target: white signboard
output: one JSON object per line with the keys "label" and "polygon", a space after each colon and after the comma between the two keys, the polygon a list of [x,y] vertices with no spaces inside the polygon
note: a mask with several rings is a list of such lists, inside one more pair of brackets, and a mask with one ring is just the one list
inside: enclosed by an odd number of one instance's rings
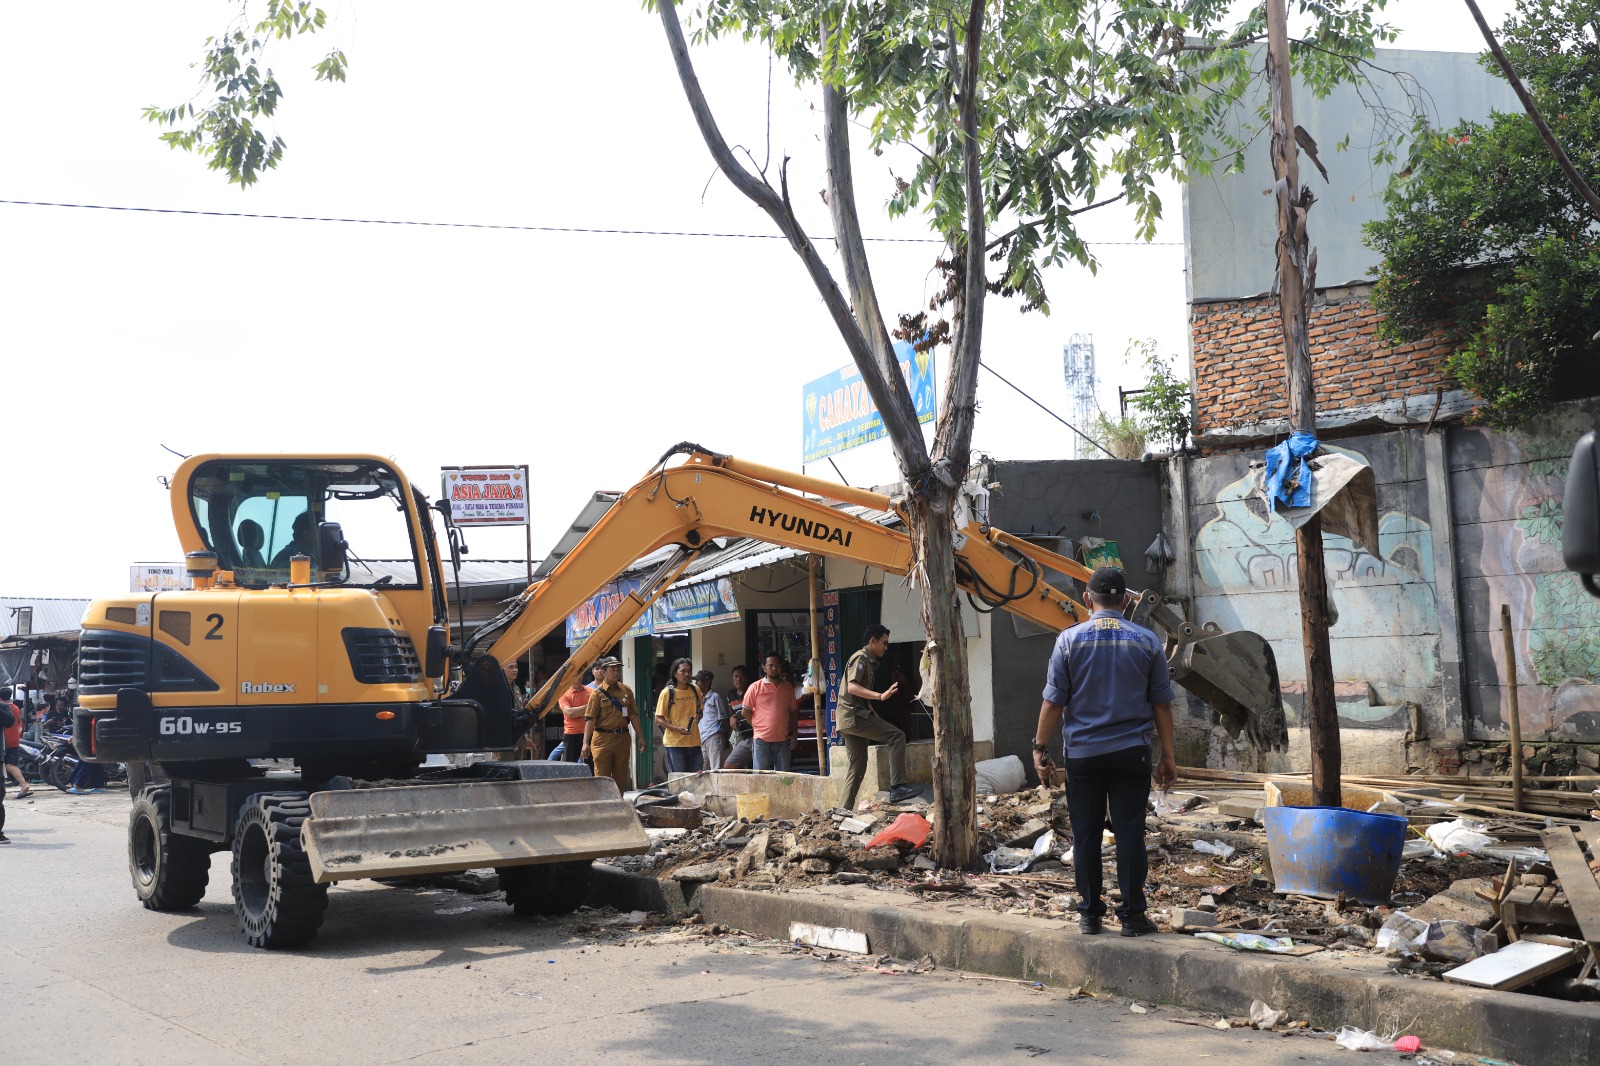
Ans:
{"label": "white signboard", "polygon": [[137,593],[152,593],[191,589],[191,584],[185,563],[133,563],[130,568],[130,591]]}
{"label": "white signboard", "polygon": [[528,523],[527,467],[458,467],[442,469],[442,494],[449,502],[454,523],[459,526],[523,525]]}

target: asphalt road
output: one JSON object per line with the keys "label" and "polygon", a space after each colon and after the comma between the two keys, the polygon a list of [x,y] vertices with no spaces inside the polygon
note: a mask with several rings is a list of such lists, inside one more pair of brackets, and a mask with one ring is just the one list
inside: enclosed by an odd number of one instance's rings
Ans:
{"label": "asphalt road", "polygon": [[[1352,1055],[1324,1039],[1174,1024],[1215,1019],[1170,1008],[1091,998],[950,972],[885,974],[855,958],[829,961],[733,936],[710,937],[691,927],[600,926],[611,912],[584,912],[559,922],[516,920],[497,896],[363,882],[333,886],[325,925],[308,949],[269,953],[245,947],[234,927],[226,854],[214,856],[210,891],[194,912],[161,915],[138,907],[126,875],[126,792],[81,798],[39,790],[33,803],[9,798],[6,832],[15,843],[0,849],[0,1051],[8,1064],[341,1063],[588,1062],[852,1064],[1094,1062],[1243,1065],[1353,1063]],[[1400,1061],[1390,1052],[1361,1056],[1363,1066]]]}

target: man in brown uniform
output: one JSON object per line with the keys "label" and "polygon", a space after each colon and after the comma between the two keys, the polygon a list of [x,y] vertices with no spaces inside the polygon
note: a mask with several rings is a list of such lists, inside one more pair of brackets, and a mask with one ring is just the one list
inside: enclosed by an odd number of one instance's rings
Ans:
{"label": "man in brown uniform", "polygon": [[[629,788],[629,766],[628,737],[631,727],[638,723],[636,702],[632,690],[621,682],[622,666],[620,659],[610,656],[600,660],[596,665],[604,669],[604,680],[594,690],[586,707],[582,754],[586,760],[592,753],[595,776],[608,776],[616,780],[620,792]],[[638,742],[639,750],[644,750],[642,733]]]}
{"label": "man in brown uniform", "polygon": [[870,703],[891,698],[898,689],[898,682],[881,692],[871,689],[882,657],[888,650],[890,630],[879,623],[866,629],[866,645],[849,659],[844,672],[845,686],[837,699],[838,729],[844,740],[848,761],[845,791],[845,807],[852,810],[864,776],[868,747],[875,745],[887,745],[893,784],[888,797],[891,803],[899,803],[919,794],[919,790],[907,782],[905,733],[879,716]]}

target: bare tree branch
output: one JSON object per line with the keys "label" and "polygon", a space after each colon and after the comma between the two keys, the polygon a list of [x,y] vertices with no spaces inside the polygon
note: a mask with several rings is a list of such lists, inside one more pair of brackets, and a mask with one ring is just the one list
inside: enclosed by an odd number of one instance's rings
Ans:
{"label": "bare tree branch", "polygon": [[1504,53],[1495,35],[1487,23],[1475,0],[1465,0],[1491,52],[1537,130],[1565,176],[1596,217],[1600,219],[1600,197],[1579,172],[1549,127],[1531,96]]}
{"label": "bare tree branch", "polygon": [[[689,56],[674,0],[658,0],[658,10],[681,84],[702,137],[719,168],[733,185],[772,219],[801,260],[857,366],[864,370],[876,366],[874,347],[857,322],[850,305],[817,250],[796,219],[786,194],[781,196],[768,183],[742,167],[718,129]],[[880,374],[863,373],[864,381],[883,418],[903,472],[909,478],[925,472],[929,462],[906,388],[901,382],[898,393],[889,392]],[[904,412],[912,409],[907,430]],[[904,396],[904,408],[896,403]]]}

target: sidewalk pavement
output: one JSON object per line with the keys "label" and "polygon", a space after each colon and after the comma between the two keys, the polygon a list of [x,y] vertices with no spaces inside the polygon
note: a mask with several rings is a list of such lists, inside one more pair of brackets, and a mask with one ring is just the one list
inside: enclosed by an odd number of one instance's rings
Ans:
{"label": "sidewalk pavement", "polygon": [[1246,1015],[1255,998],[1326,1030],[1349,1024],[1372,1032],[1398,1026],[1430,1047],[1451,1048],[1534,1066],[1593,1066],[1600,1061],[1600,1005],[1478,989],[1394,975],[1371,966],[1363,971],[1354,960],[1255,955],[1186,936],[1165,933],[1132,940],[1114,935],[1082,936],[1074,926],[996,914],[954,913],[931,904],[885,902],[882,894],[848,885],[777,892],[660,880],[597,863],[593,903],[679,914],[697,910],[710,922],[786,940],[793,921],[866,932],[871,952],[914,961],[927,954],[941,967],[1091,990],[1233,1016]]}

